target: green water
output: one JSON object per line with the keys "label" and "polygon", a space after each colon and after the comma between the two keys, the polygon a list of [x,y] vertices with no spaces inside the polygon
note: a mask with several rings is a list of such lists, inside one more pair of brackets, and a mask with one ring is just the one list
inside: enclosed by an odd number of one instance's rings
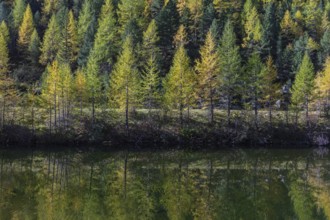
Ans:
{"label": "green water", "polygon": [[82,219],[96,220],[101,219],[199,219],[203,220],[212,219],[253,219],[330,219],[330,155],[324,150],[236,150],[223,151],[188,152],[184,151],[142,152],[82,152],[64,151],[58,152],[0,151],[0,220],[21,219],[57,219],[61,220]]}

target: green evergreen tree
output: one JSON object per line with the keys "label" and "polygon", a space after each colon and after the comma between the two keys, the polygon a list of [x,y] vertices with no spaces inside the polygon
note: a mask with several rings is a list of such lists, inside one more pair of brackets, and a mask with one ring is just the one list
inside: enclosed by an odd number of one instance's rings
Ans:
{"label": "green evergreen tree", "polygon": [[195,100],[195,91],[194,91],[196,84],[196,78],[194,73],[190,65],[190,60],[185,49],[183,45],[180,45],[176,51],[170,71],[166,77],[164,84],[165,93],[164,95],[165,101],[165,105],[170,108],[178,109],[179,111],[180,124],[183,125],[183,114],[184,108],[190,108],[193,104]]}
{"label": "green evergreen tree", "polygon": [[219,77],[220,85],[220,91],[221,95],[225,97],[227,101],[227,113],[228,123],[230,122],[231,112],[231,108],[233,97],[238,94],[239,87],[239,83],[241,79],[241,59],[239,51],[239,46],[236,45],[236,36],[231,22],[228,20],[224,28],[223,36],[220,41],[219,53],[220,55],[220,73]]}
{"label": "green evergreen tree", "polygon": [[243,78],[244,78],[243,91],[243,95],[247,100],[251,100],[250,102],[250,106],[254,109],[255,119],[255,123],[258,124],[258,110],[260,106],[261,96],[263,81],[262,75],[263,73],[264,66],[258,53],[254,52],[248,60]]}
{"label": "green evergreen tree", "polygon": [[176,5],[174,0],[169,0],[167,4],[164,7],[156,18],[156,21],[158,29],[158,34],[160,39],[159,44],[161,51],[163,60],[162,67],[163,72],[167,72],[170,65],[170,62],[174,53],[174,51],[172,47],[172,42],[173,38],[176,33],[179,26],[179,14],[177,10]]}
{"label": "green evergreen tree", "polygon": [[142,0],[137,0],[133,1],[129,0],[121,0],[118,5],[118,21],[120,25],[120,31],[123,32],[126,26],[130,21],[135,20],[137,23],[139,27],[143,27],[147,24],[146,23],[144,16],[144,11],[146,7],[146,1]]}
{"label": "green evergreen tree", "polygon": [[23,19],[24,14],[26,6],[25,0],[15,0],[13,7],[12,14],[13,20],[13,24],[15,28],[18,28],[20,26]]}
{"label": "green evergreen tree", "polygon": [[263,46],[263,57],[270,55],[275,58],[276,54],[277,34],[277,23],[276,16],[275,3],[271,2],[266,5],[265,13],[263,21],[263,34],[262,36],[261,43]]}
{"label": "green evergreen tree", "polygon": [[76,62],[78,50],[77,33],[73,12],[70,10],[67,15],[65,21],[66,19],[66,21],[63,28],[62,27],[61,37],[61,41],[59,45],[59,48],[57,56],[59,61],[64,62],[69,62],[71,65]]}
{"label": "green evergreen tree", "polygon": [[157,25],[155,20],[152,20],[149,25],[147,29],[143,34],[143,39],[141,51],[141,58],[142,62],[146,63],[150,63],[150,57],[154,57],[152,59],[159,68],[160,66],[160,61],[161,57],[160,50],[158,46],[159,40]]}
{"label": "green evergreen tree", "polygon": [[94,16],[92,1],[88,0],[85,0],[83,3],[82,8],[80,11],[77,26],[77,39],[78,45],[82,45],[85,37],[85,35],[91,23],[94,19],[95,14]]}
{"label": "green evergreen tree", "polygon": [[243,47],[251,49],[251,48],[254,49],[260,42],[262,38],[263,33],[263,29],[259,16],[258,12],[256,8],[257,7],[253,7],[252,11],[247,14],[247,19],[244,25],[245,32],[245,36],[243,40]]}
{"label": "green evergreen tree", "polygon": [[44,65],[53,61],[56,57],[58,51],[60,38],[60,29],[55,15],[53,15],[50,20],[48,27],[44,34],[43,41],[41,46],[41,50],[40,63]]}
{"label": "green evergreen tree", "polygon": [[149,110],[149,114],[152,108],[156,108],[160,106],[161,98],[160,88],[161,84],[159,66],[155,55],[151,55],[145,64],[143,69],[142,80],[141,90],[142,102],[145,107]]}
{"label": "green evergreen tree", "polygon": [[125,40],[122,47],[122,51],[115,66],[114,70],[111,76],[109,84],[110,84],[110,102],[112,106],[118,107],[125,110],[125,124],[127,132],[129,131],[129,111],[136,107],[140,104],[139,89],[140,81],[137,67],[136,58],[134,52],[132,38],[130,35]]}
{"label": "green evergreen tree", "polygon": [[92,106],[92,125],[94,128],[95,120],[95,106],[100,96],[101,90],[101,83],[100,79],[98,75],[99,71],[99,68],[96,57],[90,56],[88,60],[87,66],[85,72],[86,70],[86,76],[88,95],[88,99]]}
{"label": "green evergreen tree", "polygon": [[328,28],[324,33],[320,41],[320,44],[321,48],[319,52],[318,59],[319,57],[319,65],[321,66],[329,55],[330,55],[330,28]]}
{"label": "green evergreen tree", "polygon": [[94,38],[96,30],[96,21],[94,18],[93,20],[90,24],[85,35],[84,40],[79,50],[77,62],[80,67],[81,67],[85,66],[88,60],[89,55],[91,50],[92,50],[94,42]]}
{"label": "green evergreen tree", "polygon": [[100,66],[103,63],[108,63],[113,64],[113,59],[117,53],[118,47],[118,38],[116,30],[117,29],[116,25],[116,21],[114,13],[114,9],[112,4],[112,0],[106,0],[102,7],[100,17],[98,23],[98,28],[96,33],[95,38],[94,46],[92,51],[92,55]]}
{"label": "green evergreen tree", "polygon": [[37,64],[39,59],[40,53],[40,39],[38,33],[36,29],[35,28],[32,34],[31,39],[29,43],[28,51],[29,53],[29,57],[31,61],[33,64]]}
{"label": "green evergreen tree", "polygon": [[219,88],[219,79],[218,81],[220,66],[219,67],[220,62],[219,53],[216,45],[215,40],[212,35],[211,31],[209,31],[206,37],[204,46],[201,48],[200,53],[201,58],[197,61],[196,66],[196,71],[198,75],[198,93],[201,97],[204,104],[209,106],[210,112],[210,122],[213,123],[214,121],[214,105],[218,97],[217,98],[218,93],[217,89]]}
{"label": "green evergreen tree", "polygon": [[301,64],[296,75],[295,80],[292,87],[291,94],[292,92],[291,103],[292,107],[296,113],[296,124],[297,122],[298,113],[300,110],[303,105],[306,111],[306,118],[308,121],[309,113],[309,102],[311,101],[312,97],[311,95],[314,88],[314,68],[313,63],[312,63],[308,53],[306,52],[304,56]]}

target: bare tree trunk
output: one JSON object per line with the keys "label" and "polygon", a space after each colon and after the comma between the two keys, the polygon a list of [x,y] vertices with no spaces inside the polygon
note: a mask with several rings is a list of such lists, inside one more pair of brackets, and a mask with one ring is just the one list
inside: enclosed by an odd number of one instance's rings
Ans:
{"label": "bare tree trunk", "polygon": [[127,168],[128,156],[126,153],[124,163],[124,185],[123,183],[124,187],[124,197],[126,200],[127,188]]}
{"label": "bare tree trunk", "polygon": [[228,95],[227,102],[227,117],[228,125],[230,125],[231,119],[231,97],[232,96]]}
{"label": "bare tree trunk", "polygon": [[129,96],[128,98],[129,94],[128,85],[126,85],[126,96],[125,111],[125,124],[127,136],[129,133]]}

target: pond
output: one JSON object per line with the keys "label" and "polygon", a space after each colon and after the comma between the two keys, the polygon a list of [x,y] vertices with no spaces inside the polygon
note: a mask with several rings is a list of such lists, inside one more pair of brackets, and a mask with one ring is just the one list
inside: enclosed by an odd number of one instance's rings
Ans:
{"label": "pond", "polygon": [[182,151],[106,152],[60,151],[56,152],[40,151],[4,150],[0,152],[0,219],[57,219],[61,220],[70,219],[134,219],[175,219],[224,219],[228,220],[245,219],[255,220],[260,219],[330,219],[330,156],[327,149],[268,150],[264,149],[252,150],[237,149],[224,151]]}

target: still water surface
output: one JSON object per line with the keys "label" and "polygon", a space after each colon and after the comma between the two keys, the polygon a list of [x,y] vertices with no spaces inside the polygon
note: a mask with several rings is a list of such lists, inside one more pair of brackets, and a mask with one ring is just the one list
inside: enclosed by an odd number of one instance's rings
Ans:
{"label": "still water surface", "polygon": [[44,152],[0,151],[0,220],[21,219],[60,219],[88,219],[92,220],[103,219],[153,219],[157,220],[168,219],[224,219],[228,220],[245,219],[255,220],[260,219],[330,219],[330,156],[326,149],[302,150],[245,150],[238,149],[227,151],[210,151],[198,152],[176,151],[150,152],[77,152],[70,151],[54,152]]}

